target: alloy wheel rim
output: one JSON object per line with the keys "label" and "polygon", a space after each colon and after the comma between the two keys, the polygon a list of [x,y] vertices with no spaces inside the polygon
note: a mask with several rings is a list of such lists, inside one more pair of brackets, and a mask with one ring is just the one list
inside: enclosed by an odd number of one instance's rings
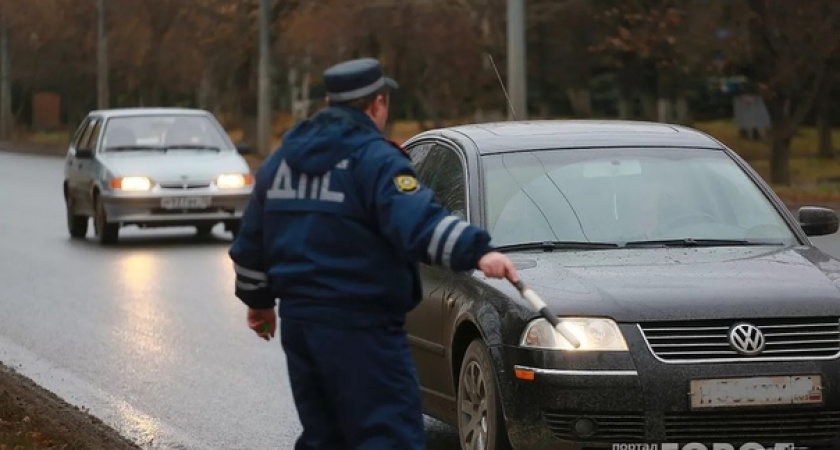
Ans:
{"label": "alloy wheel rim", "polygon": [[462,377],[462,387],[463,392],[460,404],[460,416],[462,423],[462,447],[477,450],[483,450],[487,448],[489,431],[487,397],[487,386],[483,371],[478,362],[473,361],[468,364]]}

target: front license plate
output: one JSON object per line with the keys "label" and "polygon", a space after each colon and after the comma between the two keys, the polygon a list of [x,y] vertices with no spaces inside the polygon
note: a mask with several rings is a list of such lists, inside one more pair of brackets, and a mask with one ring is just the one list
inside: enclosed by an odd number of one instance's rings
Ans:
{"label": "front license plate", "polygon": [[821,375],[795,375],[791,376],[781,376],[717,379],[692,380],[690,384],[691,408],[779,405],[821,403],[823,399],[821,379]]}
{"label": "front license plate", "polygon": [[210,197],[166,197],[161,199],[161,207],[165,209],[202,209],[207,208],[210,204]]}

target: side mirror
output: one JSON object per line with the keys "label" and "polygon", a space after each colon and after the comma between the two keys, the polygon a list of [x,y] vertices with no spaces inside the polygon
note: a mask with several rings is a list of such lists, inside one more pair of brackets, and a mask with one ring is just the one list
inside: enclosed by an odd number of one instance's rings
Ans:
{"label": "side mirror", "polygon": [[838,215],[834,210],[826,208],[809,206],[803,206],[798,211],[798,218],[803,231],[809,236],[818,236],[832,234],[838,231]]}
{"label": "side mirror", "polygon": [[236,145],[236,149],[239,154],[244,155],[252,153],[252,146],[248,144],[244,143],[239,143],[237,144]]}
{"label": "side mirror", "polygon": [[78,158],[90,158],[94,155],[92,149],[76,149],[75,152],[75,156]]}

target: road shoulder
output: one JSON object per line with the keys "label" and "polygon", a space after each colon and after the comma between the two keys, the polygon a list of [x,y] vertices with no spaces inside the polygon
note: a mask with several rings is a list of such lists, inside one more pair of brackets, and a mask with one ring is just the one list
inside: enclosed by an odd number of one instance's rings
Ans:
{"label": "road shoulder", "polygon": [[7,445],[15,449],[19,444],[23,448],[33,448],[26,445],[38,445],[34,448],[69,448],[83,450],[89,449],[128,450],[136,450],[140,448],[100,420],[83,410],[70,404],[51,392],[38,385],[12,368],[0,363],[0,447]]}

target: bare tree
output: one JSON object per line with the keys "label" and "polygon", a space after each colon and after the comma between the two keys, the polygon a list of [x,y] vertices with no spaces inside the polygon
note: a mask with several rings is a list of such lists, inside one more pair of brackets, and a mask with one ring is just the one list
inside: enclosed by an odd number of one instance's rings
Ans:
{"label": "bare tree", "polygon": [[750,75],[757,82],[771,118],[771,142],[770,177],[773,184],[789,185],[791,181],[790,166],[790,143],[800,125],[812,110],[825,81],[827,61],[840,44],[840,29],[838,25],[840,10],[832,0],[814,0],[806,2],[793,2],[782,0],[748,0],[749,62],[753,70]]}
{"label": "bare tree", "polygon": [[97,89],[98,108],[103,109],[108,108],[109,104],[108,53],[107,46],[106,9],[106,0],[98,0],[97,5]]}
{"label": "bare tree", "polygon": [[0,39],[0,138],[5,139],[9,139],[12,129],[13,122],[11,99],[10,60],[8,40],[9,36],[6,23],[6,5],[4,2],[0,7]]}

